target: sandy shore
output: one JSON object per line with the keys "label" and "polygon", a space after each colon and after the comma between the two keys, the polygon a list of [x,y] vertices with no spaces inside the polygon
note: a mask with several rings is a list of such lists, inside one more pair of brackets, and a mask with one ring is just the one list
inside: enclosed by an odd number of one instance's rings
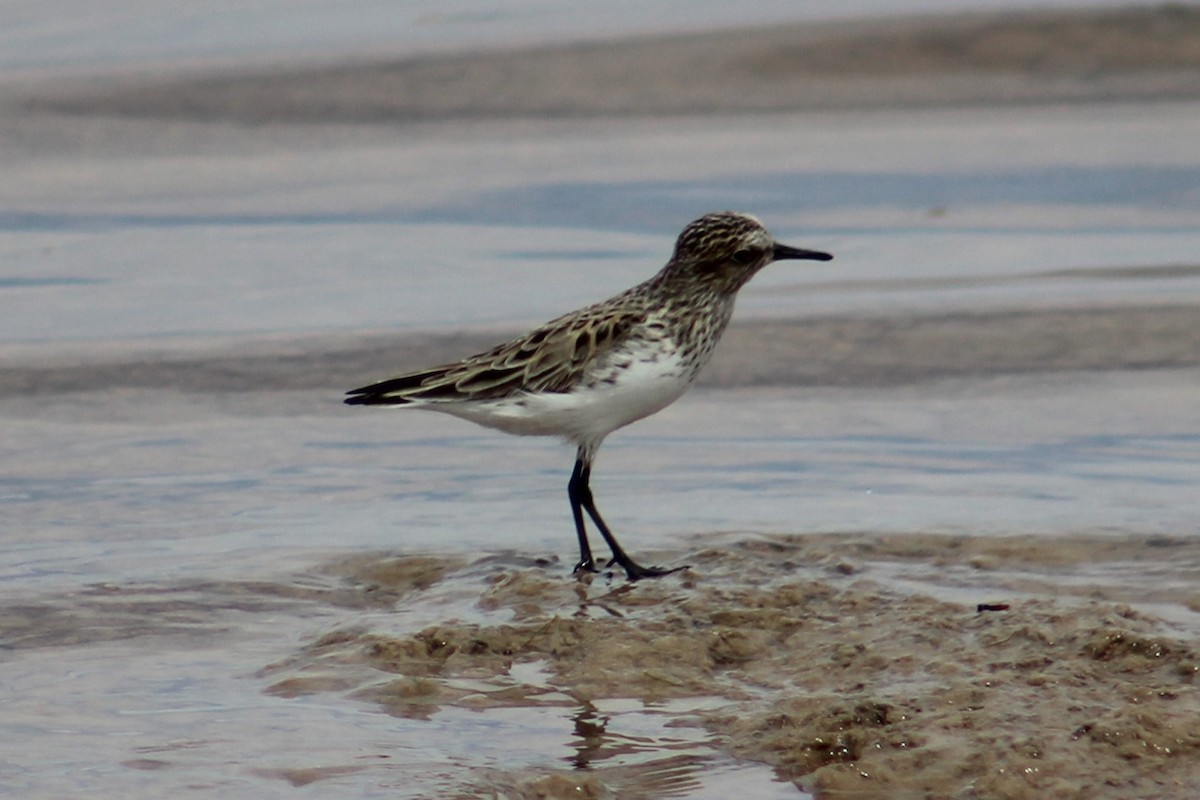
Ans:
{"label": "sandy shore", "polygon": [[[919,383],[933,380],[1007,374],[1181,368],[1200,365],[1200,332],[1195,305],[1084,308],[895,316],[854,316],[736,322],[725,336],[699,385],[724,388],[748,385],[869,387]],[[233,347],[213,345],[198,354],[160,352],[89,355],[73,348],[69,361],[61,354],[46,364],[40,350],[12,350],[0,363],[0,398],[94,391],[112,388],[166,388],[202,393],[328,389],[334,397],[339,390],[384,373],[455,360],[488,347],[512,332],[311,336],[297,341],[242,341]]]}
{"label": "sandy shore", "polygon": [[1167,3],[1157,8],[923,18],[790,26],[423,58],[336,59],[324,64],[282,64],[275,68],[172,72],[52,82],[15,90],[15,103],[24,111],[263,123],[400,122],[471,118],[693,114],[871,107],[1189,98],[1200,96],[1200,8]]}

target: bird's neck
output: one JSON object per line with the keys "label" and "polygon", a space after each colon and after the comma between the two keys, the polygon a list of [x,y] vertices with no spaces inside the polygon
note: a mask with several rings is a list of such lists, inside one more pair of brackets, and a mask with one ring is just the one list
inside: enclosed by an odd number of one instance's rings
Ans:
{"label": "bird's neck", "polygon": [[715,306],[732,305],[738,291],[746,280],[734,280],[732,275],[702,275],[672,271],[668,267],[647,281],[638,289],[654,296],[661,303],[668,305],[678,303]]}
{"label": "bird's neck", "polygon": [[650,304],[670,335],[678,340],[690,338],[697,330],[715,334],[719,337],[732,316],[737,292],[724,292],[710,282],[673,280],[660,274],[639,287],[641,292],[654,298]]}

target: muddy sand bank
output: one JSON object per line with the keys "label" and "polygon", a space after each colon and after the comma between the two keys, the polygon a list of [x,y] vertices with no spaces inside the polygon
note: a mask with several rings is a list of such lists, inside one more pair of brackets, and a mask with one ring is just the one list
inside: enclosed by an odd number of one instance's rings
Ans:
{"label": "muddy sand bank", "polygon": [[[1030,798],[1185,797],[1200,791],[1195,759],[1200,750],[1200,651],[1176,629],[1121,602],[1140,569],[1164,557],[1181,566],[1160,578],[1163,587],[1188,580],[1200,556],[1200,545],[1184,538],[1016,537],[861,536],[847,535],[733,538],[666,559],[690,562],[690,571],[665,580],[632,584],[602,576],[580,582],[564,579],[564,566],[499,556],[473,562],[458,558],[361,556],[327,567],[341,582],[335,602],[373,607],[458,600],[462,615],[402,636],[348,626],[326,632],[290,658],[262,670],[270,693],[286,697],[330,693],[407,718],[427,720],[443,709],[560,708],[561,738],[571,744],[560,766],[537,766],[463,776],[457,796],[580,797],[685,797],[707,761],[694,750],[672,754],[670,746],[635,766],[605,766],[621,748],[621,737],[606,735],[605,703],[623,698],[644,703],[643,713],[667,716],[669,726],[702,730],[712,753],[768,763],[779,777],[821,798]],[[902,588],[895,578],[932,564],[955,589],[926,594]],[[1061,575],[1108,567],[1108,576],[1073,588]],[[1200,611],[1200,595],[1173,597]]]}

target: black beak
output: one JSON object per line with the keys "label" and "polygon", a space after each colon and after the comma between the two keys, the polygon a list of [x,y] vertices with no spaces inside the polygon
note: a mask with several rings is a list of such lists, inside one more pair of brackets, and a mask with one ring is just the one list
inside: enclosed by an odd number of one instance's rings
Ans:
{"label": "black beak", "polygon": [[806,260],[827,261],[832,260],[833,256],[828,253],[812,250],[791,247],[783,244],[776,243],[773,247],[773,258],[775,261],[784,260]]}

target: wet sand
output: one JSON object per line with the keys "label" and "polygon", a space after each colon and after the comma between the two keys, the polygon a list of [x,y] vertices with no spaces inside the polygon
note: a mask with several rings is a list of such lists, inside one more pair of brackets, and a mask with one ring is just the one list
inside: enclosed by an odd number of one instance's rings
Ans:
{"label": "wet sand", "polygon": [[[884,387],[956,378],[1065,372],[1185,368],[1200,365],[1200,307],[1189,305],[1154,305],[1147,307],[1058,308],[949,314],[824,317],[811,319],[734,322],[698,384],[703,387],[776,386]],[[482,350],[519,332],[502,330],[475,333],[319,335],[281,342],[276,339],[243,340],[233,348],[217,343],[188,354],[159,350],[86,356],[60,355],[31,363],[30,349],[0,350],[0,397],[29,398],[113,388],[167,388],[191,392],[239,392],[305,390],[349,385],[381,371],[399,372],[435,363],[447,363]],[[1179,271],[1200,272],[1200,268],[1180,267]]]}
{"label": "wet sand", "polygon": [[261,123],[387,123],[456,119],[700,114],[962,104],[1031,103],[1195,98],[1200,92],[1200,10],[1181,3],[1155,7],[1097,11],[948,16],[787,26],[415,59],[332,60],[319,66],[289,64],[247,72],[233,67],[211,74],[107,76],[102,80],[66,81],[20,98],[25,109],[81,114]]}
{"label": "wet sand", "polygon": [[[769,763],[779,777],[823,798],[1003,797],[1007,798],[1184,797],[1200,792],[1200,698],[1195,685],[1200,659],[1196,644],[1123,602],[1114,578],[1075,588],[1057,586],[1060,574],[1168,560],[1190,563],[1175,579],[1194,580],[1200,546],[1193,538],[1153,539],[903,536],[769,536],[727,540],[697,551],[662,555],[692,565],[682,576],[633,586],[617,578],[563,581],[559,564],[516,566],[499,559],[472,563],[415,557],[357,557],[328,568],[360,592],[392,602],[474,591],[472,619],[453,619],[399,636],[351,626],[328,632],[288,659],[263,670],[271,693],[286,697],[328,692],[376,705],[399,717],[427,719],[449,706],[480,711],[517,706],[576,709],[576,769],[513,771],[474,784],[483,795],[514,786],[518,797],[671,797],[704,762],[681,763],[667,752],[629,771],[603,766],[615,742],[605,737],[604,701],[635,699],[650,709],[667,704],[672,725],[705,729],[718,753]],[[959,581],[957,602],[899,589],[889,577],[917,562],[931,564]],[[1200,611],[1196,591],[1183,601]]]}
{"label": "wet sand", "polygon": [[[714,796],[714,774],[733,765],[763,765],[771,777],[821,798],[1182,798],[1200,793],[1200,717],[1196,530],[1042,530],[1001,536],[981,517],[977,531],[892,533],[831,527],[829,534],[688,532],[689,546],[640,555],[691,569],[668,579],[631,585],[610,575],[577,582],[569,577],[570,529],[554,530],[555,550],[526,553],[341,552],[311,570],[263,569],[258,579],[93,582],[65,593],[20,595],[0,608],[4,652],[84,669],[101,646],[114,663],[161,649],[164,673],[228,671],[273,702],[261,743],[272,756],[250,768],[232,726],[119,749],[123,774],[146,776],[146,796],[193,766],[214,793],[226,771],[276,786],[385,787],[404,796],[545,798]],[[127,153],[220,146],[177,120],[214,124],[240,146],[276,135],[316,142],[361,123],[666,114],[1054,102],[1156,101],[1200,96],[1200,12],[1174,4],[1149,10],[905,21],[703,35],[407,61],[385,60],[7,84],[3,93],[7,152]],[[13,345],[0,352],[0,401],[31,472],[53,481],[85,468],[116,486],[99,507],[132,506],[130,530],[169,528],[191,513],[236,528],[311,498],[369,509],[337,524],[379,526],[395,474],[377,476],[380,447],[417,449],[409,439],[379,443],[379,432],[336,433],[339,391],[379,372],[457,358],[512,332],[493,331],[291,335],[214,341]],[[903,387],[921,386],[921,396],[871,417],[893,437],[923,404],[992,392],[1005,375],[1021,378],[1011,408],[1075,382],[1137,400],[1142,387],[1173,413],[1163,431],[1147,421],[1132,433],[1185,438],[1200,355],[1200,305],[1187,293],[1166,302],[1127,302],[741,320],[732,327],[699,393],[731,418],[745,405],[721,405],[722,391],[769,386],[834,388],[829,407],[888,401]],[[334,753],[278,735],[271,713],[316,719],[328,707],[351,716],[364,707],[412,724],[402,735],[460,741],[470,718],[512,726],[470,734],[510,745],[487,770],[464,758],[413,788],[429,766],[387,765],[408,740],[392,729]],[[1101,280],[1132,282],[1195,276],[1195,264],[1162,263],[1102,271]],[[1055,408],[1036,424],[1103,438],[1106,414]],[[63,688],[22,697],[21,717],[33,729]],[[122,482],[165,482],[150,511],[122,492]],[[1031,288],[1068,277],[1032,262],[1026,280]],[[226,481],[260,493],[239,504],[209,485]],[[305,486],[305,496],[258,485],[264,475]],[[538,733],[538,757],[515,755],[517,739]],[[347,534],[335,525],[316,534],[334,552]],[[117,446],[144,450],[135,470],[121,463]],[[788,395],[774,408],[797,411],[807,398]],[[196,666],[200,647],[214,647],[213,665]],[[311,445],[339,453],[341,461],[304,450]],[[1089,477],[1102,487],[1118,485],[1101,471]],[[440,521],[458,504],[442,498]],[[360,135],[386,138],[387,124]],[[623,733],[645,723],[655,734]]]}

